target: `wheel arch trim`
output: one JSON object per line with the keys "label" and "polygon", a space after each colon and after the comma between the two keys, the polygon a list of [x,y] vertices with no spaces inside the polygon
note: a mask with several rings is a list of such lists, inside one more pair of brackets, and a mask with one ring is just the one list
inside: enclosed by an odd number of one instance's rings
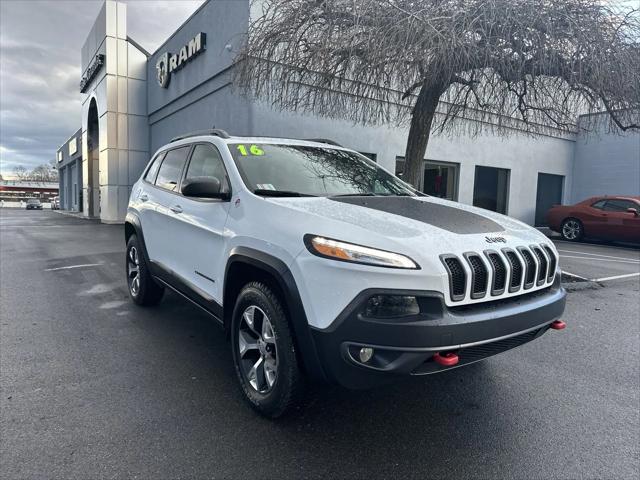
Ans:
{"label": "wheel arch trim", "polygon": [[[282,260],[267,253],[248,247],[239,246],[233,248],[229,253],[228,259],[225,267],[223,289],[223,299],[226,298],[229,271],[235,264],[244,264],[263,271],[275,279],[283,295],[293,332],[301,359],[306,373],[315,380],[326,380],[327,378],[322,367],[296,282],[290,269]],[[225,312],[232,313],[233,305],[226,305]],[[227,303],[223,301],[223,305]]]}

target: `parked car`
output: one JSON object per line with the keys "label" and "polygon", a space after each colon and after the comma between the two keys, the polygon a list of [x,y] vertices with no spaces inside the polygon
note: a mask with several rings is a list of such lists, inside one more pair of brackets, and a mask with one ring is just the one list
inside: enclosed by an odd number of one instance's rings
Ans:
{"label": "parked car", "polygon": [[406,375],[426,375],[473,363],[540,337],[549,329],[562,330],[565,292],[560,283],[557,251],[546,236],[529,226],[500,214],[421,194],[361,154],[325,141],[232,137],[220,129],[178,137],[157,152],[132,189],[125,225],[126,275],[130,296],[137,305],[157,305],[168,287],[210,314],[229,334],[236,373],[245,398],[259,413],[277,418],[300,398],[304,379],[336,382],[351,389],[369,387]]}
{"label": "parked car", "polygon": [[43,206],[39,199],[35,198],[31,198],[26,201],[26,210],[36,209],[41,210],[43,209]]}
{"label": "parked car", "polygon": [[570,241],[578,241],[585,237],[632,242],[640,242],[640,197],[628,196],[601,196],[589,198],[574,205],[555,205],[547,212],[547,221],[550,229],[560,233],[563,239]]}
{"label": "parked car", "polygon": [[50,202],[51,208],[52,210],[56,210],[60,209],[60,197],[58,196],[56,196],[51,199],[51,204]]}

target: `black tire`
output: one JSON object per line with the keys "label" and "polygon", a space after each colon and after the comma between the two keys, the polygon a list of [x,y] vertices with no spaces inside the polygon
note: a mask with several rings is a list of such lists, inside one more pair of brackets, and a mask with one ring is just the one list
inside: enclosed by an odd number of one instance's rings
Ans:
{"label": "black tire", "polygon": [[581,221],[575,218],[567,218],[561,223],[560,233],[563,239],[569,241],[580,241],[584,236],[584,227]]}
{"label": "black tire", "polygon": [[[244,287],[238,296],[233,313],[231,329],[232,353],[235,368],[244,397],[255,410],[268,418],[276,418],[281,416],[301,400],[304,388],[302,374],[298,361],[292,333],[285,311],[280,300],[266,284],[259,282],[251,282]],[[241,355],[240,338],[241,334],[245,338],[255,338],[256,345],[263,345],[258,348],[247,348]],[[249,327],[245,315],[251,315],[253,327]],[[255,367],[262,358],[262,375],[259,368]],[[265,317],[267,321],[267,335],[264,334]],[[251,369],[256,374],[251,381]],[[269,354],[269,348],[274,349]]]}
{"label": "black tire", "polygon": [[127,242],[125,264],[128,289],[131,298],[137,305],[148,306],[157,305],[162,299],[164,292],[164,288],[156,282],[150,274],[146,259],[137,236],[134,233]]}

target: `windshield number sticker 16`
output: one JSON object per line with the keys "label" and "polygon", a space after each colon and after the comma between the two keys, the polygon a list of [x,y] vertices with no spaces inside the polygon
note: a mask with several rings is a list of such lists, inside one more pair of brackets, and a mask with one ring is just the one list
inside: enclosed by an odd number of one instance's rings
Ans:
{"label": "windshield number sticker 16", "polygon": [[250,146],[248,150],[246,146],[241,144],[237,145],[237,149],[243,157],[244,156],[252,155],[255,156],[260,156],[264,155],[264,151],[256,145],[254,144]]}

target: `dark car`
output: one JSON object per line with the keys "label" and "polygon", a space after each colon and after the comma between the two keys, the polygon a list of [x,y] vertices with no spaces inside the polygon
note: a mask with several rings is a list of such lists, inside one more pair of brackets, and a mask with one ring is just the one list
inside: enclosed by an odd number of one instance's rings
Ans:
{"label": "dark car", "polygon": [[640,243],[640,197],[632,196],[601,196],[599,197],[592,197],[576,204],[567,206],[559,205],[554,206],[547,212],[547,221],[550,229],[560,233],[565,240],[572,241],[578,241],[585,237]]}
{"label": "dark car", "polygon": [[39,199],[31,198],[33,199],[28,199],[26,203],[26,209],[28,210],[33,209],[37,209],[42,210],[43,206]]}

